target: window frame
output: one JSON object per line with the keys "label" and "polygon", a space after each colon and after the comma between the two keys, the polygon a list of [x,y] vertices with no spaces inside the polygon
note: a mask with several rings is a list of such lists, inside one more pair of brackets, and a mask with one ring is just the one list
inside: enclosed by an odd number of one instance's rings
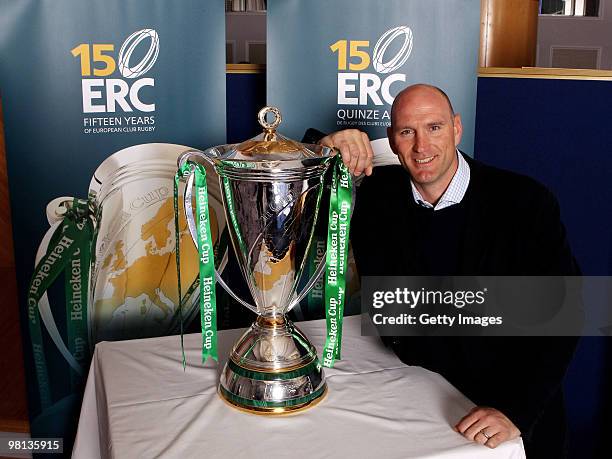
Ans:
{"label": "window frame", "polygon": [[566,11],[571,8],[572,14],[567,13],[563,14],[537,13],[539,17],[554,18],[569,18],[578,19],[599,20],[603,20],[603,10],[605,2],[606,1],[600,0],[598,6],[598,11],[597,16],[576,15],[575,12],[577,2],[581,2],[582,8],[586,8],[586,0],[566,0]]}

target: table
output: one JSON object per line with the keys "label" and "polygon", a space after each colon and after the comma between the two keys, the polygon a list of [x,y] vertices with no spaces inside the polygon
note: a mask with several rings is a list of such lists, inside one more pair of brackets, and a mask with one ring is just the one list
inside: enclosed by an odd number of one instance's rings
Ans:
{"label": "table", "polygon": [[[419,367],[405,365],[375,337],[360,336],[360,316],[345,317],[341,359],[333,369],[325,369],[329,390],[325,399],[313,409],[291,416],[265,417],[242,412],[228,406],[216,393],[219,374],[232,344],[243,331],[231,330],[219,332],[220,365],[210,361],[200,364],[201,334],[185,335],[186,370],[181,367],[180,342],[177,336],[116,342],[102,342],[96,346],[88,377],[73,454],[74,458],[116,457],[121,458],[196,458],[234,458],[238,457],[295,458],[349,457],[354,458],[486,458],[513,459],[526,458],[521,439],[504,443],[494,450],[466,440],[450,428],[474,405],[440,375]],[[325,322],[320,320],[298,324],[317,348],[320,356],[325,336]]]}

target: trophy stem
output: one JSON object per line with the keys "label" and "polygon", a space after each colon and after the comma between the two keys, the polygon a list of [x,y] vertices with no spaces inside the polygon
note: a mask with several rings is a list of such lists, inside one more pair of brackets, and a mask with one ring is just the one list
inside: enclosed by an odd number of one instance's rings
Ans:
{"label": "trophy stem", "polygon": [[300,330],[284,315],[258,316],[256,320],[235,345],[222,373],[219,389],[220,396],[233,406],[241,410],[257,414],[274,415],[295,413],[313,406],[323,398],[326,392],[326,385],[322,368],[314,347]]}

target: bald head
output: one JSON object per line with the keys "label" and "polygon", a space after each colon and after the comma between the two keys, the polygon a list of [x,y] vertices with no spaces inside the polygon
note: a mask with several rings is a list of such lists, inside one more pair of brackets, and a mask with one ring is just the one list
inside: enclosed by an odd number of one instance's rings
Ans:
{"label": "bald head", "polygon": [[447,188],[458,167],[458,157],[456,148],[460,141],[463,129],[460,116],[453,113],[453,108],[446,94],[440,89],[431,85],[419,84],[408,87],[399,93],[393,103],[391,117],[391,126],[386,129],[391,149],[398,157],[401,163],[410,174],[413,183],[421,194],[430,203],[435,203]]}
{"label": "bald head", "polygon": [[391,123],[394,124],[394,120],[398,110],[402,106],[414,97],[430,96],[439,97],[448,107],[450,116],[453,117],[455,113],[449,97],[443,90],[435,86],[426,84],[415,84],[405,88],[395,97],[391,111]]}

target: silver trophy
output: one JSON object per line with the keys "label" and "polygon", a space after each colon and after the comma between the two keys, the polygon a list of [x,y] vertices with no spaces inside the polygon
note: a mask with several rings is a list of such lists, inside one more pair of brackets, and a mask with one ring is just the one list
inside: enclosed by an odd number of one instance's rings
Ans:
{"label": "silver trophy", "polygon": [[[280,414],[296,412],[314,405],[325,395],[327,387],[316,350],[305,335],[289,320],[286,314],[304,298],[323,272],[325,263],[319,265],[311,279],[302,279],[312,239],[323,189],[323,176],[336,152],[328,147],[302,144],[288,139],[275,132],[282,119],[278,108],[266,107],[259,112],[259,121],[264,129],[264,133],[238,145],[224,145],[211,148],[203,152],[196,151],[186,152],[179,160],[179,168],[189,161],[213,163],[219,178],[227,224],[240,268],[255,303],[251,305],[233,292],[217,273],[217,280],[237,302],[256,313],[257,319],[235,344],[221,375],[219,390],[221,397],[239,409],[260,414]],[[187,181],[184,205],[189,228],[196,247],[196,225],[192,211],[193,173]],[[266,117],[270,112],[276,117],[269,123]],[[298,285],[305,285],[299,293]]]}

